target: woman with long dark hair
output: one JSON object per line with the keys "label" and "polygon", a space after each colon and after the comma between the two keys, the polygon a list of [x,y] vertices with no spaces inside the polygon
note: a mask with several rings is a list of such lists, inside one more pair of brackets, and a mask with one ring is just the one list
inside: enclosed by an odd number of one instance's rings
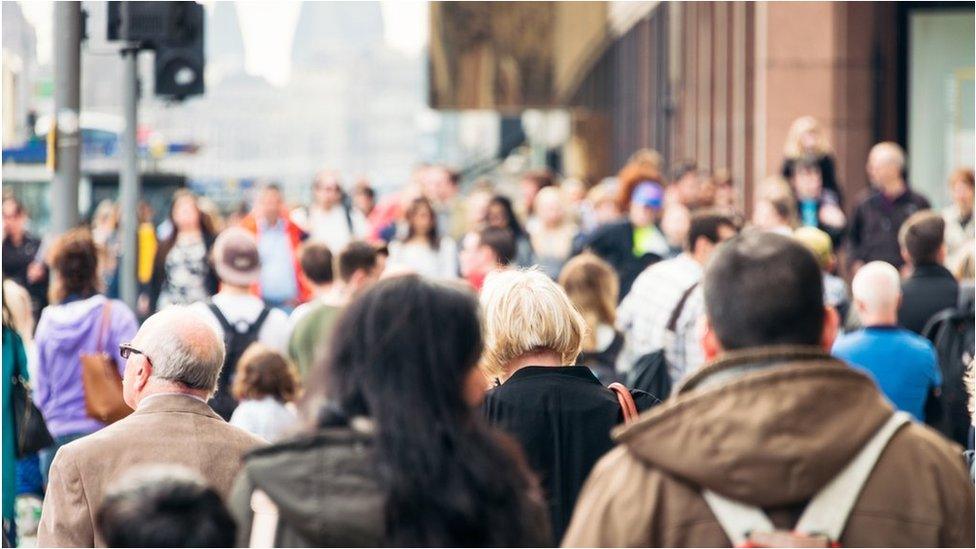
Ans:
{"label": "woman with long dark hair", "polygon": [[[335,328],[326,359],[310,377],[306,408],[315,419],[311,432],[254,452],[247,459],[230,501],[239,526],[239,543],[246,544],[253,534],[276,546],[398,546],[402,547],[479,546],[540,546],[550,543],[541,495],[513,442],[488,430],[475,411],[486,383],[476,368],[483,346],[475,297],[464,288],[406,275],[379,282],[350,304]],[[276,531],[267,531],[251,507],[254,501],[278,515]]]}
{"label": "woman with long dark hair", "polygon": [[458,260],[456,243],[449,236],[440,236],[436,213],[430,200],[424,197],[418,197],[411,201],[404,215],[407,227],[406,235],[390,244],[390,263],[410,269],[418,274],[432,278],[456,278],[458,274]]}
{"label": "woman with long dark hair", "polygon": [[529,235],[519,222],[510,199],[501,195],[495,195],[488,203],[486,218],[487,226],[505,229],[511,232],[516,242],[516,253],[514,264],[520,267],[529,267],[535,263],[535,256]]}
{"label": "woman with long dark hair", "polygon": [[182,190],[175,193],[169,216],[173,229],[171,233],[159,246],[154,265],[150,288],[150,307],[159,310],[171,305],[187,305],[206,300],[217,292],[218,280],[209,254],[216,237],[209,218],[199,207],[197,196],[188,191]]}

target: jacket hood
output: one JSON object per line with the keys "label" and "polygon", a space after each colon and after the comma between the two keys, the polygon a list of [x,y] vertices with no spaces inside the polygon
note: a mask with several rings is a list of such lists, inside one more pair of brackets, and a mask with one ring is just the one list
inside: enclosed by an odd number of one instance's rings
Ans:
{"label": "jacket hood", "polygon": [[816,348],[776,347],[727,353],[719,360],[704,367],[676,389],[675,395],[630,425],[614,430],[615,438],[642,461],[669,474],[745,503],[765,508],[798,504],[808,500],[843,468],[894,412],[869,378]]}
{"label": "jacket hood", "polygon": [[44,340],[53,343],[52,347],[67,348],[72,348],[80,344],[84,341],[96,337],[101,326],[102,314],[102,307],[108,300],[105,296],[97,295],[85,299],[45,308],[39,322],[39,331],[44,326]]}
{"label": "jacket hood", "polygon": [[252,451],[246,458],[245,470],[255,488],[263,490],[277,506],[281,520],[314,545],[341,546],[374,545],[378,534],[385,530],[382,512],[386,497],[377,488],[376,474],[372,466],[372,438],[364,432],[344,429],[324,429],[267,447]]}

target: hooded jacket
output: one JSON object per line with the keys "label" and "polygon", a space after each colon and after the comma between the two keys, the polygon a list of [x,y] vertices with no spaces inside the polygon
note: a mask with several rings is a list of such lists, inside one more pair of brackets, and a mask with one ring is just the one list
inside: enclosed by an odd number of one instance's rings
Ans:
{"label": "hooded jacket", "polygon": [[[228,503],[232,515],[237,523],[238,547],[248,547],[254,516],[251,504],[252,493],[258,489],[264,492],[277,507],[278,517],[274,547],[381,547],[389,545],[385,510],[387,494],[381,483],[374,459],[374,438],[369,424],[360,424],[355,427],[329,427],[252,451],[245,459],[243,470],[237,479]],[[525,546],[547,546],[550,540],[546,514],[540,502],[529,506],[538,512],[526,519],[534,537],[525,541]],[[479,545],[476,539],[469,544]]]}
{"label": "hooded jacket", "polygon": [[[569,529],[563,540],[563,546],[728,546],[732,545],[702,497],[702,488],[763,509],[778,529],[792,529],[808,501],[851,460],[894,412],[868,377],[815,348],[775,347],[727,353],[688,378],[670,399],[614,433],[619,445],[596,465],[581,494]],[[924,425],[913,423],[900,429],[886,447],[856,502],[839,541],[842,546],[866,547],[879,546],[974,546],[974,495],[960,448]]]}
{"label": "hooded jacket", "polygon": [[119,343],[131,341],[138,328],[138,324],[131,310],[121,301],[113,300],[104,340],[99,343],[99,337],[104,305],[110,300],[100,294],[85,299],[69,301],[63,304],[49,306],[43,310],[35,335],[38,359],[37,377],[34,381],[35,403],[41,411],[50,432],[55,437],[78,433],[87,434],[104,427],[103,423],[88,416],[86,411],[84,387],[82,382],[80,355],[103,351],[113,358],[121,374],[126,362],[118,354]]}

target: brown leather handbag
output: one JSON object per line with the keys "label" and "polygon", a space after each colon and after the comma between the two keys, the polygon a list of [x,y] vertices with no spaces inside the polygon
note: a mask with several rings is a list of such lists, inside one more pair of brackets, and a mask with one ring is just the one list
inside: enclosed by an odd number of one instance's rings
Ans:
{"label": "brown leather handbag", "polygon": [[109,354],[105,352],[104,344],[111,318],[111,302],[109,298],[103,307],[96,350],[94,354],[81,354],[80,358],[85,399],[86,411],[89,416],[105,423],[112,423],[125,417],[134,411],[123,401],[122,388],[122,380],[115,362]]}

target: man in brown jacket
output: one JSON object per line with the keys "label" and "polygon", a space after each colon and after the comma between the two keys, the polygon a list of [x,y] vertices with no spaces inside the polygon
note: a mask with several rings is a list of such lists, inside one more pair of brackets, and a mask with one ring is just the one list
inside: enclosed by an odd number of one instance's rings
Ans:
{"label": "man in brown jacket", "polygon": [[131,415],[97,432],[62,447],[53,461],[38,532],[38,547],[80,547],[103,546],[103,541],[93,526],[108,484],[135,465],[159,464],[182,465],[199,472],[225,499],[240,468],[242,454],[264,443],[261,439],[228,424],[207,406],[207,399],[214,392],[224,357],[224,343],[208,322],[186,308],[172,307],[147,319],[131,344],[123,344],[119,350],[127,361],[122,382],[125,402],[135,410]]}
{"label": "man in brown jacket", "polygon": [[[837,313],[823,306],[821,279],[815,258],[791,239],[779,235],[751,233],[731,239],[718,250],[704,277],[707,328],[702,343],[709,363],[679,386],[672,398],[614,434],[619,445],[596,464],[580,496],[563,546],[731,546],[731,540],[702,495],[704,490],[763,511],[777,530],[792,530],[808,502],[857,455],[894,413],[869,378],[826,354],[837,332]],[[846,547],[899,546],[937,547],[974,545],[974,494],[960,448],[922,424],[909,423],[898,428],[879,456],[834,541]]]}

